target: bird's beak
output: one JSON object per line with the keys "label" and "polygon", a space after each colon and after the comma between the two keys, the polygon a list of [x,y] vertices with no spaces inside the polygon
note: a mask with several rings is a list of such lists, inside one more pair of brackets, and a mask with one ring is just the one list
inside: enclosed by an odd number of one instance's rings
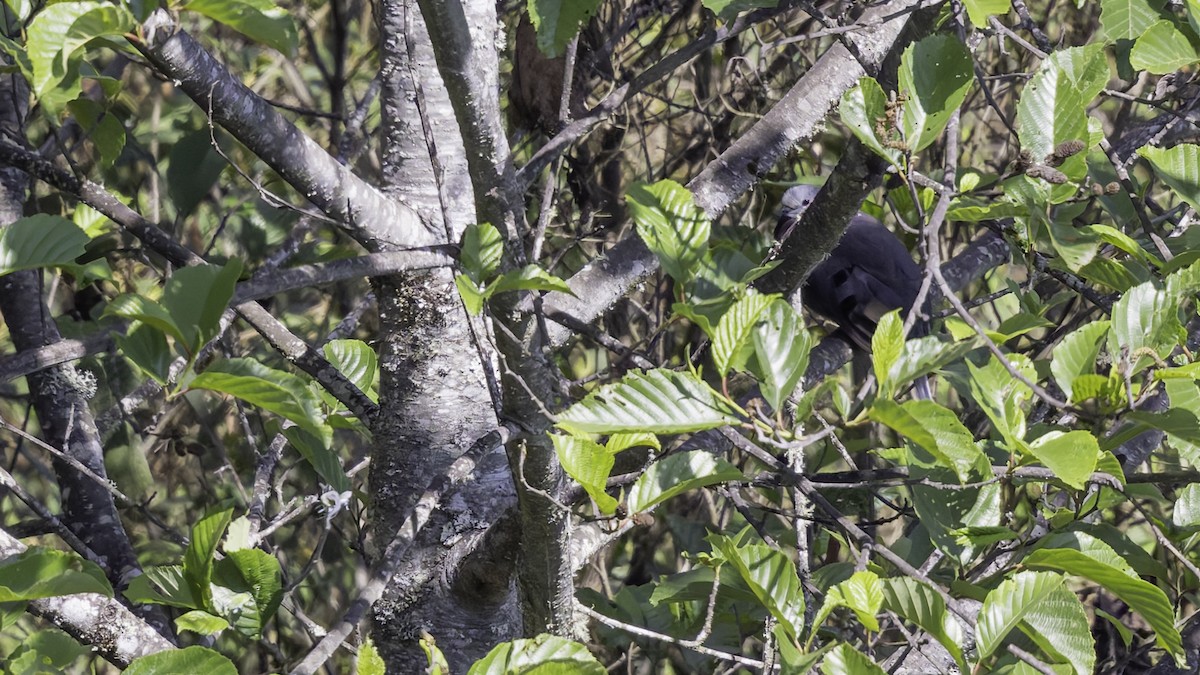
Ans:
{"label": "bird's beak", "polygon": [[777,242],[782,242],[791,235],[799,221],[799,217],[794,216],[787,214],[782,214],[774,231],[774,237]]}

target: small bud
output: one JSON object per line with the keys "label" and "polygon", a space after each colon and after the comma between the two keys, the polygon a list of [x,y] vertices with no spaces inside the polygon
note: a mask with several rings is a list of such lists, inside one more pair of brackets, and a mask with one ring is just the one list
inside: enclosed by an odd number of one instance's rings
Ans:
{"label": "small bud", "polygon": [[1121,187],[1119,183],[1114,181],[1107,184],[1104,189],[1106,194],[1111,195],[1117,194],[1121,191]]}

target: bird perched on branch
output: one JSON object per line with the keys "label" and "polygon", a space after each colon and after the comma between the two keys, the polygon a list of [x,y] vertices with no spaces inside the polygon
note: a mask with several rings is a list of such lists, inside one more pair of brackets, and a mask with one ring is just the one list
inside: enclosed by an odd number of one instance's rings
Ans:
{"label": "bird perched on branch", "polygon": [[[827,258],[812,270],[805,283],[802,296],[805,306],[817,314],[836,323],[848,340],[863,351],[870,351],[872,337],[880,318],[889,311],[899,308],[906,317],[918,296],[923,273],[901,241],[878,220],[859,211],[851,220],[843,236]],[[811,185],[798,185],[787,190],[782,199],[782,212],[775,236],[780,239],[787,237],[821,188]],[[918,317],[909,336],[918,337],[929,334],[928,320]],[[923,376],[914,384],[918,398],[931,398],[928,382]],[[922,313],[928,315],[928,300]]]}

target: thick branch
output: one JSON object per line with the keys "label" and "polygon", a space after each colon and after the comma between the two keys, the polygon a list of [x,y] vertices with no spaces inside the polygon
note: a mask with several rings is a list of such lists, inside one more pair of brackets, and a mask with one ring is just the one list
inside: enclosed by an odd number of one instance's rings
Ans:
{"label": "thick branch", "polygon": [[143,25],[143,39],[132,42],[152,64],[184,91],[221,126],[283,177],[292,186],[369,250],[376,251],[438,243],[427,227],[412,209],[386,196],[337,161],[285,118],[273,107],[246,87],[187,33],[182,30],[169,12],[159,8]]}

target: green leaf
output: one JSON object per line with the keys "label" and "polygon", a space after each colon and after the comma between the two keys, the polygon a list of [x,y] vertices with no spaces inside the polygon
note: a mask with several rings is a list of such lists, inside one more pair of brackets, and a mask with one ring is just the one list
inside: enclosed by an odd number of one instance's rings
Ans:
{"label": "green leaf", "polygon": [[861,77],[855,87],[844,92],[839,107],[839,112],[843,122],[859,140],[894,166],[900,166],[901,150],[894,146],[899,136],[894,126],[887,127],[889,101],[877,81],[869,77]]}
{"label": "green leaf", "polygon": [[830,674],[847,675],[886,675],[886,671],[856,648],[844,643],[839,643],[827,653],[822,664],[822,672]]}
{"label": "green leaf", "polygon": [[0,277],[19,270],[72,264],[76,258],[84,254],[89,238],[78,226],[62,217],[43,214],[37,214],[32,216],[21,218],[6,227],[0,227]]}
{"label": "green leaf", "polygon": [[[967,367],[970,377],[968,384],[972,396],[980,406],[1004,440],[1010,450],[1021,448],[1026,426],[1024,405],[1032,394],[1030,387],[1017,378],[1013,377],[994,354],[983,368],[978,368],[967,361]],[[1036,379],[1036,371],[1028,358],[1020,354],[1011,354],[1006,357],[1015,369],[1031,381]]]}
{"label": "green leaf", "polygon": [[931,587],[910,577],[899,577],[882,580],[883,608],[918,626],[941,644],[951,654],[961,671],[966,671],[966,664],[962,654],[962,647],[964,640],[961,627],[948,611],[944,599]]}
{"label": "green leaf", "polygon": [[295,55],[298,39],[298,35],[295,23],[289,13],[268,0],[190,0],[181,9],[187,11],[194,11],[236,30],[252,40],[276,49],[286,57],[291,57]]}
{"label": "green leaf", "polygon": [[188,267],[175,271],[165,285],[161,304],[170,314],[182,337],[183,344],[189,354],[194,354],[218,333],[221,317],[230,302],[242,269],[242,263],[237,258],[229,260],[223,267],[204,265]]}
{"label": "green leaf", "polygon": [[520,290],[547,291],[555,291],[574,295],[573,291],[566,282],[536,265],[531,264],[523,268],[505,273],[487,289],[489,297],[499,293]]}
{"label": "green leaf", "polygon": [[484,284],[494,275],[501,265],[504,249],[503,239],[499,231],[488,222],[475,225],[469,225],[464,231],[461,244],[461,256],[460,261],[469,278],[477,284]]}
{"label": "green leaf", "polygon": [[583,644],[548,634],[543,634],[531,639],[520,639],[502,643],[493,648],[488,654],[471,666],[466,675],[508,675],[544,673],[570,673],[574,675],[606,675],[606,669],[591,654]]}
{"label": "green leaf", "polygon": [[581,25],[587,22],[596,12],[600,4],[600,0],[525,0],[531,21],[536,29],[538,49],[549,58],[556,58],[561,55],[569,42],[580,30]]}
{"label": "green leaf", "polygon": [[483,305],[486,299],[491,295],[490,291],[486,291],[480,288],[476,282],[472,281],[470,277],[462,273],[455,275],[455,284],[464,305],[468,312],[473,316],[478,316],[482,311]]}
{"label": "green leaf", "polygon": [[48,5],[34,17],[28,28],[26,47],[33,70],[32,88],[36,96],[41,98],[70,77],[70,64],[76,51],[92,40],[106,36],[120,37],[134,29],[136,25],[134,18],[124,7],[93,1],[80,2],[64,2]]}
{"label": "green leaf", "polygon": [[952,114],[962,103],[973,80],[971,55],[964,44],[955,35],[937,34],[916,42],[904,50],[898,75],[900,91],[906,94],[901,122],[904,138],[910,150],[917,153],[927,147],[941,135]]}
{"label": "green leaf", "polygon": [[214,557],[219,543],[232,518],[232,509],[230,508],[206,515],[192,527],[189,544],[184,556],[183,569],[184,578],[192,594],[201,604],[204,609],[212,609],[212,590],[210,586]]}
{"label": "green leaf", "polygon": [[[1023,91],[1018,106],[1017,119],[1022,148],[1029,151],[1035,161],[1041,161],[1061,143],[1074,140],[1085,141],[1089,138],[1086,108],[1107,83],[1109,76],[1109,68],[1102,44],[1095,44],[1056,51],[1041,63],[1035,75]],[[1086,169],[1085,159],[1081,152],[1058,168],[1069,176],[1080,177]]]}
{"label": "green leaf", "polygon": [[101,171],[110,168],[124,148],[126,139],[125,130],[119,119],[96,101],[88,98],[79,98],[67,103],[67,109],[78,124],[84,135],[90,138],[98,154],[96,165]]}
{"label": "green leaf", "polygon": [[723,535],[711,534],[706,538],[713,547],[713,554],[732,567],[758,600],[785,629],[790,639],[796,641],[804,624],[804,600],[800,582],[793,563],[782,551],[765,544],[755,543],[740,545],[732,538]]}
{"label": "green leaf", "polygon": [[[260,639],[264,625],[273,618],[282,600],[282,574],[280,564],[274,556],[254,547],[232,550],[227,550],[225,558],[217,562],[214,569],[213,583],[231,591],[236,595],[246,595],[252,600],[252,604],[240,606],[234,611],[225,610],[220,613],[232,622],[239,633],[251,639]],[[223,609],[218,601],[218,609]]]}
{"label": "green leaf", "polygon": [[113,299],[105,308],[104,316],[119,316],[123,318],[140,321],[144,324],[171,336],[183,345],[183,334],[168,311],[159,304],[143,296],[132,294],[123,294]]}
{"label": "green leaf", "polygon": [[1140,70],[1159,75],[1170,73],[1200,61],[1200,52],[1188,35],[1169,20],[1162,20],[1155,23],[1138,38],[1129,55],[1130,65]]}
{"label": "green leaf", "polygon": [[872,407],[869,414],[873,420],[884,424],[910,440],[935,457],[939,463],[953,470],[961,483],[969,482],[972,469],[983,456],[982,452],[975,443],[972,434],[960,422],[956,413],[932,401],[920,400],[899,404],[886,400],[878,400]]}
{"label": "green leaf", "polygon": [[758,323],[763,312],[778,296],[761,294],[749,288],[744,295],[722,316],[714,332],[712,343],[712,355],[720,376],[725,377],[731,370],[742,369],[750,355],[752,332]]}
{"label": "green leaf", "polygon": [[724,482],[745,480],[745,476],[734,465],[703,450],[698,450],[670,455],[652,464],[635,482],[628,495],[629,513],[646,511],[671,498],[689,490]]}
{"label": "green leaf", "polygon": [[1055,587],[1030,608],[1023,618],[1022,630],[1044,651],[1068,662],[1078,674],[1089,674],[1095,671],[1096,649],[1091,633],[1089,620],[1082,604],[1077,596],[1063,584]]}
{"label": "green leaf", "polygon": [[873,335],[871,344],[873,365],[881,397],[890,399],[893,389],[893,384],[889,377],[891,369],[902,353],[905,340],[903,321],[900,317],[899,310],[893,310],[884,315],[880,320]]}
{"label": "green leaf", "polygon": [[606,484],[614,464],[614,455],[604,447],[592,441],[574,436],[551,434],[550,437],[563,470],[584,488],[603,514],[610,515],[614,513],[618,504],[617,500],[606,493]]}
{"label": "green leaf", "polygon": [[183,567],[179,565],[148,566],[142,575],[133,578],[123,593],[126,598],[134,602],[160,604],[187,609],[203,609],[201,601],[193,595],[184,574]]}
{"label": "green leaf", "polygon": [[642,446],[661,451],[663,447],[655,434],[638,432],[612,434],[605,443],[605,449],[610,453],[614,455],[622,451],[630,448]]}
{"label": "green leaf", "polygon": [[877,616],[884,602],[883,586],[875,573],[868,571],[857,571],[848,579],[835,585],[827,592],[822,606],[815,618],[813,624],[814,630],[821,626],[835,607],[846,607],[853,611],[861,624],[869,630],[877,633],[880,629]]}
{"label": "green leaf", "polygon": [[320,401],[302,378],[283,371],[272,369],[251,358],[238,358],[216,362],[189,383],[191,389],[205,389],[232,395],[248,403],[279,415],[293,422],[310,433],[323,438],[327,435],[323,422],[324,417],[320,410]]}
{"label": "green leaf", "polygon": [[1180,197],[1194,209],[1200,210],[1200,145],[1188,144],[1181,144],[1167,149],[1145,146],[1139,149],[1138,153],[1149,161],[1154,168],[1157,175]]}
{"label": "green leaf", "polygon": [[175,619],[176,630],[180,632],[189,631],[206,636],[214,635],[229,627],[229,622],[204,610],[194,610],[187,612]]}
{"label": "green leaf", "polygon": [[1135,39],[1163,17],[1162,13],[1165,3],[1161,0],[1102,0],[1100,19],[1104,38],[1110,41]]}
{"label": "green leaf", "polygon": [[1200,485],[1194,483],[1186,486],[1180,490],[1173,509],[1172,522],[1179,527],[1195,527],[1200,525]]}
{"label": "green leaf", "polygon": [[113,590],[102,571],[97,565],[74,554],[51,549],[34,547],[0,562],[0,602],[20,602],[50,597],[83,593],[98,593],[109,597],[113,597]]}
{"label": "green leaf", "polygon": [[1007,579],[988,594],[983,603],[977,626],[977,647],[981,661],[992,655],[1000,646],[1007,635],[1023,621],[1028,613],[1047,596],[1063,586],[1064,580],[1061,575],[1043,572],[1022,571]]}
{"label": "green leaf", "polygon": [[711,225],[703,211],[695,205],[691,192],[674,181],[664,180],[650,185],[636,184],[627,191],[626,200],[639,235],[650,250],[655,253],[666,272],[678,282],[687,282],[694,276],[707,249]]}
{"label": "green leaf", "polygon": [[[378,358],[374,349],[363,340],[349,339],[340,339],[327,342],[322,348],[326,359],[359,389],[365,393],[374,401],[378,402],[378,395],[374,388],[378,372]],[[333,407],[340,407],[330,395],[326,402]]]}
{"label": "green leaf", "polygon": [[1050,369],[1058,385],[1070,400],[1075,400],[1073,396],[1073,384],[1075,379],[1082,375],[1095,373],[1096,362],[1100,347],[1110,326],[1110,321],[1102,320],[1087,324],[1065,336],[1053,349]]}
{"label": "green leaf", "polygon": [[964,5],[971,23],[978,28],[987,28],[989,24],[988,19],[992,16],[998,15],[1002,16],[1007,14],[1011,8],[1011,0],[964,0]]}
{"label": "green leaf", "polygon": [[1165,359],[1178,343],[1180,331],[1177,300],[1167,291],[1156,288],[1153,282],[1146,282],[1128,290],[1113,306],[1111,314],[1112,330],[1108,342],[1108,352],[1115,357],[1128,358],[1134,362],[1129,370],[1130,376],[1155,363],[1155,359],[1148,355],[1137,355],[1138,350],[1147,349]]}
{"label": "green leaf", "polygon": [[1157,643],[1175,658],[1176,662],[1182,666],[1185,660],[1180,633],[1175,626],[1175,618],[1171,603],[1163,591],[1157,587],[1111,565],[1105,564],[1080,551],[1060,548],[1036,550],[1024,559],[1023,564],[1030,569],[1041,569],[1056,570],[1089,579],[1119,598],[1142,616],[1156,632]]}
{"label": "green leaf", "polygon": [[[371,638],[367,638],[360,646],[355,661],[355,675],[386,675],[386,664],[380,655]],[[421,642],[422,649],[426,649],[426,640],[422,637]],[[436,645],[429,645],[436,651]]]}
{"label": "green leaf", "polygon": [[777,299],[764,310],[753,332],[755,360],[755,371],[759,376],[761,392],[774,410],[781,410],[783,403],[795,390],[807,369],[813,338],[805,328],[803,319],[785,300]]}
{"label": "green leaf", "polygon": [[658,369],[647,372],[631,371],[619,382],[603,386],[559,415],[557,426],[572,434],[632,432],[646,432],[658,434],[675,434],[715,428],[734,421],[731,411],[702,380],[690,373]]}
{"label": "green leaf", "polygon": [[168,155],[168,165],[166,174],[168,193],[179,217],[186,217],[192,213],[198,204],[210,194],[213,186],[227,165],[226,161],[213,147],[212,132],[207,127],[186,135],[179,139],[171,149]]}
{"label": "green leaf", "polygon": [[203,673],[207,675],[238,675],[238,670],[230,660],[215,651],[204,647],[193,646],[182,649],[163,651],[136,659],[122,672],[126,675],[178,675],[182,673]]}
{"label": "green leaf", "polygon": [[319,436],[299,426],[290,426],[281,431],[290,443],[310,465],[321,479],[333,489],[340,493],[351,489],[351,482],[337,454],[330,446],[328,434]]}
{"label": "green leaf", "polygon": [[1098,440],[1089,432],[1082,429],[1069,432],[1051,431],[1028,444],[1029,451],[1044,465],[1052,470],[1059,479],[1075,489],[1085,489],[1087,480],[1095,470],[1100,451]]}

